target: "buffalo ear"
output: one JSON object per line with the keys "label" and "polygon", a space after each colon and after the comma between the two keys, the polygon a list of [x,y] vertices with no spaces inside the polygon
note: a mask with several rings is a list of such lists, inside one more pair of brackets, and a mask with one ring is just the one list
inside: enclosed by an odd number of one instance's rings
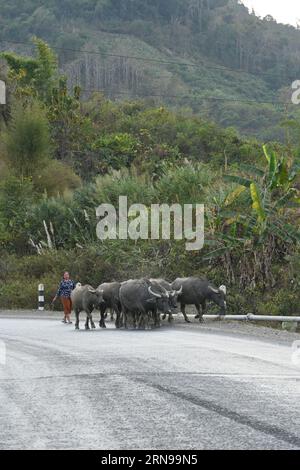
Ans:
{"label": "buffalo ear", "polygon": [[178,296],[182,294],[183,290],[183,286],[181,284],[181,288],[177,291],[175,291],[175,292]]}
{"label": "buffalo ear", "polygon": [[146,302],[149,303],[154,303],[152,302],[156,299],[153,298],[149,298],[151,299],[147,299]]}
{"label": "buffalo ear", "polygon": [[227,287],[225,285],[221,285],[219,288],[219,290],[225,294],[226,296],[227,292]]}

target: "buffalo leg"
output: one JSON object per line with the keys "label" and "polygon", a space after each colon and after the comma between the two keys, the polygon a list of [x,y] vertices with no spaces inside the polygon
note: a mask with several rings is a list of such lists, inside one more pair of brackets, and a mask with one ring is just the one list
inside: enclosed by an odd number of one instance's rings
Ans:
{"label": "buffalo leg", "polygon": [[126,329],[132,328],[136,329],[137,315],[135,312],[128,310],[126,316]]}
{"label": "buffalo leg", "polygon": [[86,310],[86,316],[85,329],[88,330],[90,329],[90,322],[91,324],[93,320],[92,319],[92,312],[90,310]]}
{"label": "buffalo leg", "polygon": [[195,319],[199,319],[200,322],[204,322],[203,317],[204,313],[205,315],[206,309],[206,302],[203,302],[201,305],[202,312],[200,311],[200,307],[199,305],[195,305],[198,313],[197,314],[195,317]]}
{"label": "buffalo leg", "polygon": [[92,315],[91,313],[90,318],[90,324],[92,329],[96,329],[96,326],[93,320]]}
{"label": "buffalo leg", "polygon": [[152,314],[154,325],[154,327],[159,328],[161,325],[160,317],[160,313],[156,311],[155,310]]}
{"label": "buffalo leg", "polygon": [[107,318],[106,314],[106,310],[107,310],[105,305],[100,305],[100,316],[99,327],[102,328],[106,328],[105,321],[106,316]]}
{"label": "buffalo leg", "polygon": [[79,324],[79,318],[80,312],[76,310],[75,313],[76,320],[75,325],[75,329],[78,330],[80,329]]}
{"label": "buffalo leg", "polygon": [[144,328],[147,330],[151,330],[153,326],[155,329],[156,325],[156,320],[154,312],[150,311],[151,312],[146,312],[145,317],[145,323]]}
{"label": "buffalo leg", "polygon": [[86,312],[86,322],[85,326],[86,330],[89,330],[91,326],[91,328],[95,329],[95,323],[94,323],[92,315],[93,309],[87,309]]}
{"label": "buffalo leg", "polygon": [[89,322],[90,320],[89,313],[87,313],[86,317],[85,328],[86,330],[90,330]]}
{"label": "buffalo leg", "polygon": [[181,304],[181,311],[183,315],[185,320],[187,323],[191,323],[187,316],[186,311],[185,312],[186,305],[182,303]]}
{"label": "buffalo leg", "polygon": [[202,312],[202,313],[199,319],[199,321],[205,322],[204,321],[203,316],[206,312],[206,303],[205,301],[201,304]]}
{"label": "buffalo leg", "polygon": [[150,330],[157,327],[157,312],[153,311],[147,311],[145,317],[145,328],[146,330]]}
{"label": "buffalo leg", "polygon": [[142,326],[145,330],[145,324],[146,324],[145,320],[145,316],[144,313],[140,312],[139,313],[139,318],[137,322],[134,323],[137,323],[138,327],[138,329],[142,329]]}
{"label": "buffalo leg", "polygon": [[125,329],[128,329],[128,316],[129,312],[128,309],[124,308],[123,310],[124,324]]}
{"label": "buffalo leg", "polygon": [[115,307],[116,315],[116,321],[115,325],[118,329],[122,327],[122,313],[118,306],[116,309]]}
{"label": "buffalo leg", "polygon": [[205,309],[203,308],[203,304],[201,304],[201,308],[199,304],[196,304],[195,306],[196,308],[198,313],[197,314],[195,318],[200,320],[198,321],[201,323],[203,323],[204,322],[203,317],[203,313],[204,315]]}
{"label": "buffalo leg", "polygon": [[101,317],[100,322],[99,324],[101,328],[105,329],[106,328],[105,319],[105,315],[101,313]]}
{"label": "buffalo leg", "polygon": [[139,329],[142,321],[142,314],[139,312],[132,312],[131,314],[132,324],[134,329]]}

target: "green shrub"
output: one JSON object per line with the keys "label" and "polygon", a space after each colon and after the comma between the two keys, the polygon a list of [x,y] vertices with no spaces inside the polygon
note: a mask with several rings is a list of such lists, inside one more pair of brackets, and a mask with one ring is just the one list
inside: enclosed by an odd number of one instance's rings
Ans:
{"label": "green shrub", "polygon": [[30,279],[26,280],[26,284],[24,286],[24,280],[20,279],[14,279],[3,283],[0,287],[0,307],[10,309],[23,309],[28,308],[33,309],[37,306],[38,294],[38,286],[35,281]]}
{"label": "green shrub", "polygon": [[42,168],[35,174],[33,179],[35,191],[39,193],[46,193],[47,196],[50,197],[62,195],[68,190],[75,190],[81,185],[81,181],[79,177],[74,172],[71,166],[55,160],[50,160],[49,163]]}
{"label": "green shrub", "polygon": [[4,138],[6,148],[7,160],[12,172],[17,176],[22,178],[31,177],[40,169],[41,169],[49,156],[51,152],[49,126],[45,112],[39,103],[35,101],[26,107],[18,106],[13,110],[12,118],[7,132]]}
{"label": "green shrub", "polygon": [[117,207],[118,207],[119,199],[120,196],[127,196],[129,205],[136,203],[139,203],[147,205],[151,204],[154,199],[154,190],[152,185],[147,176],[140,176],[129,173],[125,171],[121,171],[102,177],[98,177],[96,181],[96,198],[99,204],[104,203],[110,203]]}
{"label": "green shrub", "polygon": [[16,177],[11,176],[2,181],[0,188],[0,247],[4,247],[7,249],[17,252],[27,251],[28,241],[27,230],[29,229],[26,218],[34,201],[34,194],[32,182],[29,178],[22,181]]}

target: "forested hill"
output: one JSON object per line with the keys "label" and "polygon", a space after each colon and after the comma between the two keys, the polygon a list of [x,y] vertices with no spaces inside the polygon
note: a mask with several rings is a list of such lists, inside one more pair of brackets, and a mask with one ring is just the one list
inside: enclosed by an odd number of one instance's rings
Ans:
{"label": "forested hill", "polygon": [[[28,44],[32,35],[43,38],[56,48],[62,69],[66,71],[71,84],[79,83],[86,91],[103,89],[110,96],[118,98],[153,95],[154,100],[166,102],[175,107],[186,107],[216,120],[224,126],[237,126],[243,134],[254,134],[265,140],[284,138],[284,132],[280,123],[296,110],[268,102],[289,101],[288,93],[292,81],[300,78],[300,31],[290,26],[279,24],[270,16],[260,20],[237,0],[25,0],[0,0],[0,50],[14,50],[23,54],[32,51]],[[82,53],[89,50],[94,53]],[[248,103],[253,100],[260,103]]]}

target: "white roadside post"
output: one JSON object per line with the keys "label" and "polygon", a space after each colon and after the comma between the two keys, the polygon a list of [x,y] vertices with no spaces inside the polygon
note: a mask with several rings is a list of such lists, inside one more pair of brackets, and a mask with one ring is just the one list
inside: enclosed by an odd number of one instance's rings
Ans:
{"label": "white roadside post", "polygon": [[38,310],[40,311],[44,311],[45,305],[45,293],[44,284],[39,284],[38,289]]}
{"label": "white roadside post", "polygon": [[4,81],[0,80],[0,105],[6,105],[6,85]]}

